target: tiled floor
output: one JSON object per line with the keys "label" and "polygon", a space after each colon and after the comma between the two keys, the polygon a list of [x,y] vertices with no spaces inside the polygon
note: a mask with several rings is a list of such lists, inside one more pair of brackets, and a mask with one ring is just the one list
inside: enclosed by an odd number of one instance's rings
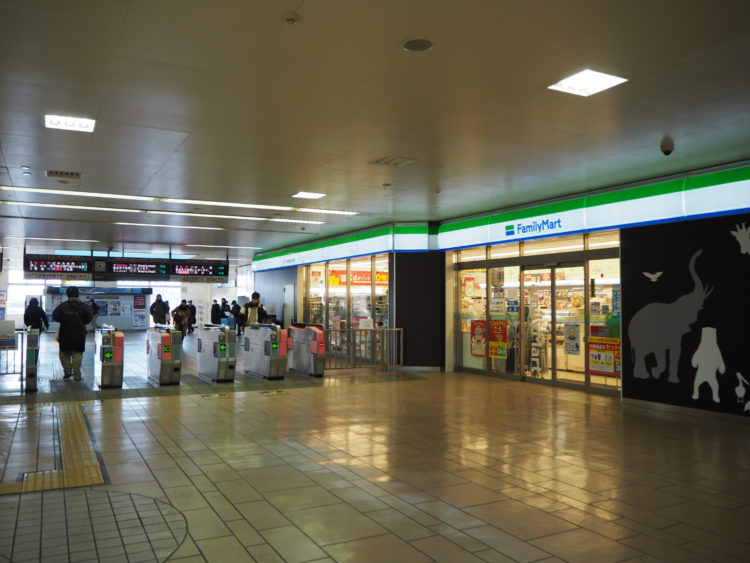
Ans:
{"label": "tiled floor", "polygon": [[[60,561],[101,560],[240,561],[658,561],[750,561],[750,427],[745,423],[708,419],[620,405],[617,399],[569,390],[463,374],[370,374],[363,378],[344,371],[328,379],[273,383],[250,381],[227,386],[200,384],[180,386],[170,395],[145,386],[105,393],[86,391],[98,399],[66,404],[84,414],[105,485],[0,496],[0,558]],[[24,472],[54,469],[65,464],[60,452],[60,395],[30,400],[8,392],[0,409],[3,482],[15,482]]]}

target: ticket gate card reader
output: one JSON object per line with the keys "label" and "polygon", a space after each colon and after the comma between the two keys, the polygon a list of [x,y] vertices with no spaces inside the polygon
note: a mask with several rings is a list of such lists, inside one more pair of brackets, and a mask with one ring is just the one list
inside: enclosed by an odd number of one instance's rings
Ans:
{"label": "ticket gate card reader", "polygon": [[147,337],[147,369],[149,382],[156,385],[180,384],[182,364],[182,331],[174,331],[167,327],[158,326],[149,330]]}
{"label": "ticket gate card reader", "polygon": [[100,388],[107,387],[116,387],[121,388],[123,383],[124,332],[116,331],[113,326],[105,325],[96,330],[95,337],[94,367],[96,383]]}
{"label": "ticket gate card reader", "polygon": [[242,350],[245,362],[245,370],[248,374],[267,379],[284,379],[287,366],[286,352],[287,348],[287,332],[274,324],[252,324],[245,328],[244,338]]}
{"label": "ticket gate card reader", "polygon": [[236,356],[236,331],[224,326],[207,325],[200,329],[197,346],[198,358],[198,371],[201,378],[217,382],[233,382],[235,378]]}
{"label": "ticket gate card reader", "polygon": [[323,377],[325,367],[325,339],[323,330],[317,325],[296,325],[288,329],[288,370],[304,373],[312,376]]}
{"label": "ticket gate card reader", "polygon": [[37,329],[27,329],[26,340],[25,364],[24,368],[25,372],[24,377],[25,382],[24,387],[24,392],[35,392],[38,390],[37,383],[37,371],[39,355],[39,347],[40,331]]}

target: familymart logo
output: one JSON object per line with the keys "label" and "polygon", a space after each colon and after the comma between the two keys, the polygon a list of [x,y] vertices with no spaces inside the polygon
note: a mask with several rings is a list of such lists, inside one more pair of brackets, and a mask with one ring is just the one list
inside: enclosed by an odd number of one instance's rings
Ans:
{"label": "familymart logo", "polygon": [[517,234],[540,234],[552,231],[558,231],[562,229],[562,222],[560,218],[547,218],[549,219],[535,220],[525,223],[510,224],[505,226],[505,237],[514,236]]}

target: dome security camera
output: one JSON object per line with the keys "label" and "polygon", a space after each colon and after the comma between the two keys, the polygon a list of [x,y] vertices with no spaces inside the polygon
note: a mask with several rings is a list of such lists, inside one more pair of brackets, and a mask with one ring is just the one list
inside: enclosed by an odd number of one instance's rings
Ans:
{"label": "dome security camera", "polygon": [[660,145],[661,151],[665,156],[671,155],[674,150],[674,142],[672,138],[666,135],[662,140]]}

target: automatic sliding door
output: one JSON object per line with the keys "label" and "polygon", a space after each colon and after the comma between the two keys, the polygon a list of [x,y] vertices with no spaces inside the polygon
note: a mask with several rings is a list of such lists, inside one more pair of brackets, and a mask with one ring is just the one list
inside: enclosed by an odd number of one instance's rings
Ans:
{"label": "automatic sliding door", "polygon": [[525,376],[547,379],[552,379],[552,355],[551,351],[552,333],[552,270],[548,268],[543,269],[526,269],[522,270],[523,292],[523,313],[524,317],[523,330],[523,368]]}
{"label": "automatic sliding door", "polygon": [[583,385],[586,384],[585,338],[586,334],[585,313],[585,295],[586,287],[583,266],[555,267],[555,343],[556,365],[556,380]]}

